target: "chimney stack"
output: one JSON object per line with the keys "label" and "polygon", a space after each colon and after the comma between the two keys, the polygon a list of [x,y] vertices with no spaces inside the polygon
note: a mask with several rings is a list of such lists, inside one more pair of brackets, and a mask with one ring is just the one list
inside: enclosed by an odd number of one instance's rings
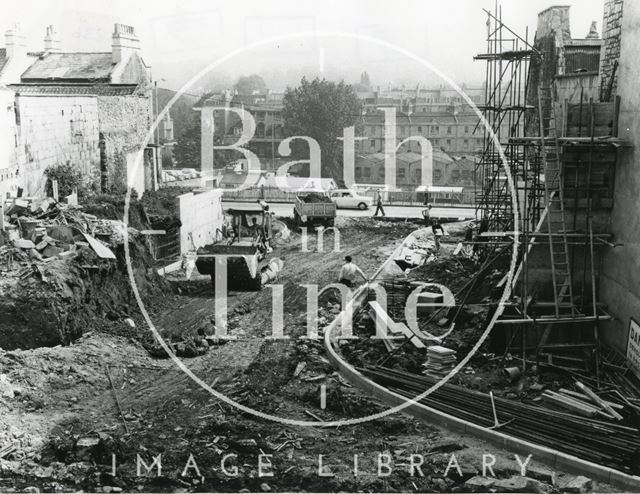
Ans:
{"label": "chimney stack", "polygon": [[26,44],[24,36],[20,35],[20,30],[18,25],[14,25],[14,27],[10,29],[5,32],[5,40],[6,54],[7,58],[10,58],[19,56],[26,55]]}
{"label": "chimney stack", "polygon": [[116,23],[114,26],[114,31],[112,35],[112,63],[117,64],[124,60],[127,60],[132,53],[139,52],[140,46],[139,40],[136,35],[133,27],[131,26]]}
{"label": "chimney stack", "polygon": [[596,21],[592,21],[589,32],[586,37],[586,39],[598,39],[601,37],[600,36],[597,30],[597,23]]}
{"label": "chimney stack", "polygon": [[60,52],[60,42],[54,29],[53,25],[46,26],[46,34],[44,40],[44,52]]}

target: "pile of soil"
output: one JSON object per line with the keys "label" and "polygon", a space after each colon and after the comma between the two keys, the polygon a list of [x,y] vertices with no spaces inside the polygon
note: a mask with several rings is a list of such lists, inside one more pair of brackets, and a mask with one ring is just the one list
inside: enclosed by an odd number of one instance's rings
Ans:
{"label": "pile of soil", "polygon": [[[0,286],[0,320],[0,347],[9,350],[68,344],[90,330],[110,331],[111,322],[133,317],[138,311],[127,270],[124,244],[111,247],[117,259],[100,259],[90,247],[80,247],[72,258],[52,258],[49,262],[33,264],[10,276],[4,277]],[[171,289],[152,267],[153,259],[143,238],[129,238],[130,255],[137,287],[144,300],[160,298]],[[128,327],[135,336],[134,326],[118,325],[123,328]]]}
{"label": "pile of soil", "polygon": [[192,188],[175,186],[173,187],[164,187],[154,191],[149,190],[144,193],[141,199],[141,204],[145,211],[153,228],[156,229],[169,229],[173,227],[180,227],[180,222],[176,208],[176,198],[181,195],[192,191]]}
{"label": "pile of soil", "polygon": [[304,202],[307,203],[332,203],[331,199],[327,196],[319,193],[312,192],[297,196]]}

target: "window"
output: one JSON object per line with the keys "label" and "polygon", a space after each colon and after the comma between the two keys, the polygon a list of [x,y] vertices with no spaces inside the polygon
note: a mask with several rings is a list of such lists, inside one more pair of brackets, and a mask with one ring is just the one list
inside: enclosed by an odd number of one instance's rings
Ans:
{"label": "window", "polygon": [[440,181],[442,177],[442,171],[437,169],[433,170],[433,177],[434,181]]}
{"label": "window", "polygon": [[362,172],[362,171],[361,167],[355,167],[355,175],[356,177],[360,177]]}
{"label": "window", "polygon": [[417,132],[422,132],[422,127],[420,126],[418,126],[417,130],[419,131]]}
{"label": "window", "polygon": [[400,167],[399,169],[398,167],[398,178],[403,179],[405,178],[405,169],[404,167]]}
{"label": "window", "polygon": [[453,127],[449,126],[447,128],[447,134],[451,134],[452,132],[452,128]]}
{"label": "window", "polygon": [[447,139],[446,142],[447,146],[450,146],[452,142],[451,139]]}
{"label": "window", "polygon": [[469,128],[470,127],[466,126],[464,128],[464,133],[467,134],[469,133]]}
{"label": "window", "polygon": [[370,177],[371,173],[371,171],[369,167],[365,167],[363,170],[363,176],[367,178]]}
{"label": "window", "polygon": [[464,139],[463,142],[465,145],[468,145],[469,142],[468,139]]}
{"label": "window", "polygon": [[426,113],[426,109],[427,111],[426,107],[423,107],[422,110],[423,113]]}
{"label": "window", "polygon": [[375,140],[371,140],[370,143],[370,147],[371,149],[375,149]]}

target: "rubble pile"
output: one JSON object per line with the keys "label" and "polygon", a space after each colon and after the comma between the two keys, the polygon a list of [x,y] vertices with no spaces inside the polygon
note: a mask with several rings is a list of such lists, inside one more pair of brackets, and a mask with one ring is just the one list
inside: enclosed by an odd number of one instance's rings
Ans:
{"label": "rubble pile", "polygon": [[[148,264],[146,248],[137,230],[129,228],[121,221],[101,218],[83,211],[81,206],[60,203],[52,198],[19,198],[8,199],[4,205],[0,233],[0,318],[4,323],[0,329],[0,347],[7,349],[36,347],[70,342],[104,319],[112,321],[128,317],[131,297],[124,256],[124,240],[127,233],[135,263]],[[144,290],[150,285],[146,269],[136,270],[136,278]]]}

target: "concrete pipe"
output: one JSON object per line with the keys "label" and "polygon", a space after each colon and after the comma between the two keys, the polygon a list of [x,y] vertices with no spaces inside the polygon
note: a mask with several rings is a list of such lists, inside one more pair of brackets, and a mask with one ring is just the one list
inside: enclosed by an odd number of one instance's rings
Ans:
{"label": "concrete pipe", "polygon": [[503,371],[506,377],[510,383],[512,383],[520,379],[521,375],[521,371],[519,367],[510,367],[503,369]]}

